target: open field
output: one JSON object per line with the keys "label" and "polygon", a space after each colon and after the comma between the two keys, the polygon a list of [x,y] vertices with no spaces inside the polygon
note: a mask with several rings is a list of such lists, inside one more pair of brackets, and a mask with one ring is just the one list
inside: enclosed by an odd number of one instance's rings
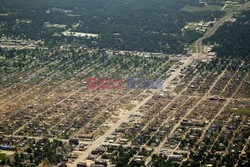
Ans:
{"label": "open field", "polygon": [[[124,149],[133,152],[125,163],[139,163],[152,164],[155,160],[152,155],[162,153],[169,155],[181,154],[183,156],[180,163],[187,164],[195,158],[189,155],[191,150],[198,152],[202,142],[206,142],[211,128],[214,135],[208,143],[207,152],[220,151],[224,149],[220,143],[225,137],[225,131],[218,122],[223,118],[225,127],[235,121],[237,130],[229,132],[245,135],[243,129],[249,129],[240,123],[249,121],[248,115],[242,115],[235,112],[226,112],[226,108],[232,108],[248,106],[250,102],[245,91],[250,80],[248,63],[240,60],[229,60],[214,58],[210,58],[203,54],[195,54],[191,56],[151,57],[149,53],[141,53],[136,56],[119,55],[119,51],[107,54],[102,52],[97,55],[94,51],[77,48],[57,51],[69,56],[68,62],[63,59],[56,59],[47,65],[36,66],[36,63],[29,60],[30,65],[20,71],[12,67],[13,73],[5,72],[1,79],[1,105],[2,113],[0,125],[1,133],[3,137],[2,141],[10,140],[13,146],[21,150],[29,146],[30,140],[34,140],[39,143],[45,137],[52,141],[55,139],[66,144],[65,147],[70,147],[73,151],[63,152],[63,155],[73,157],[67,162],[68,166],[73,166],[91,156],[100,159],[113,152],[113,147],[122,145]],[[136,78],[164,78],[164,85],[162,90],[124,89],[118,90],[86,89],[86,77],[93,76],[100,78],[127,78],[132,72]],[[70,145],[71,139],[77,139],[83,145]],[[240,138],[236,136],[227,140],[234,143],[236,139],[242,141],[246,138]],[[72,49],[79,53],[79,57],[71,58]],[[18,57],[7,60],[3,59],[4,63],[9,64]],[[39,64],[47,63],[36,54],[41,62]],[[225,148],[232,147],[231,144],[224,143]],[[227,150],[224,150],[222,158],[227,155]],[[104,149],[100,155],[94,153]],[[144,156],[142,161],[137,160],[140,156]],[[49,59],[55,58],[56,54],[47,58]],[[217,144],[221,145],[220,150],[217,150]],[[239,148],[244,147],[246,143],[242,143]],[[48,50],[40,50],[42,54]],[[137,149],[132,149],[131,145],[137,147]],[[111,158],[108,163],[114,163]],[[69,69],[74,64],[75,68]],[[53,67],[53,71],[48,70]],[[88,62],[81,61],[83,59]]]}
{"label": "open field", "polygon": [[0,151],[0,161],[3,160],[8,160],[10,157],[4,153],[1,153]]}
{"label": "open field", "polygon": [[221,10],[222,6],[210,5],[206,5],[201,7],[197,6],[196,7],[192,6],[186,6],[181,9],[181,11],[192,12],[208,11],[217,11]]}
{"label": "open field", "polygon": [[[249,96],[250,70],[250,63],[244,59],[219,57],[210,54],[210,45],[203,48],[203,40],[214,33],[225,21],[233,16],[237,11],[231,11],[220,19],[215,21],[208,31],[188,48],[194,52],[183,54],[165,54],[161,49],[157,52],[120,50],[115,48],[100,48],[96,45],[97,39],[106,37],[98,34],[79,33],[89,31],[78,31],[74,29],[69,29],[67,23],[53,24],[47,23],[50,28],[46,27],[45,20],[40,23],[45,29],[57,29],[58,34],[64,34],[67,38],[56,37],[59,41],[49,41],[49,37],[45,37],[46,40],[26,40],[1,37],[0,43],[1,49],[0,74],[0,160],[11,158],[12,166],[64,166],[73,167],[86,165],[91,166],[145,166],[149,167],[176,166],[182,167],[193,166],[248,166],[249,161],[248,156],[250,144],[250,100]],[[75,8],[71,10],[51,7],[45,10],[46,14],[55,14],[66,15],[74,12]],[[193,12],[209,10],[220,10],[219,6],[207,6],[203,8],[185,6],[182,10]],[[142,79],[161,79],[160,88],[153,87],[152,84]],[[88,47],[77,42],[78,36],[87,43],[92,43],[94,47]],[[122,32],[112,33],[117,39],[109,42],[125,42],[119,37]],[[110,17],[105,21],[114,23],[114,19]],[[140,4],[136,4],[133,8],[141,8]],[[130,82],[126,78],[136,78]],[[126,88],[129,83],[133,88]],[[61,31],[59,27],[68,29]],[[76,27],[81,26],[80,20]],[[151,0],[144,3],[151,4]],[[238,9],[245,9],[245,5]],[[189,46],[187,42],[182,45]],[[72,1],[64,0],[69,3]]]}
{"label": "open field", "polygon": [[[68,166],[75,166],[92,155],[95,159],[105,159],[109,164],[116,163],[111,158],[102,158],[114,152],[115,147],[122,145],[122,149],[131,151],[130,156],[123,162],[128,164],[139,163],[151,164],[155,163],[155,159],[152,155],[162,153],[166,155],[182,155],[179,164],[188,164],[196,158],[190,155],[191,151],[199,152],[204,151],[209,153],[222,151],[221,159],[228,155],[227,148],[231,148],[237,140],[244,141],[249,126],[242,126],[249,121],[249,115],[242,115],[235,112],[226,112],[227,108],[243,108],[250,105],[250,101],[245,91],[250,80],[248,62],[237,60],[222,59],[209,57],[204,54],[194,54],[190,56],[166,56],[154,57],[158,54],[143,53],[132,55],[121,55],[119,51],[115,51],[107,53],[102,51],[81,49],[73,46],[67,46],[63,49],[57,50],[46,59],[39,55],[49,55],[47,50],[28,50],[36,53],[37,58],[27,57],[26,60],[29,65],[20,70],[11,66],[12,62],[18,60],[18,57],[2,60],[12,72],[10,73],[2,69],[0,104],[2,114],[0,124],[1,134],[0,143],[4,144],[9,140],[10,146],[22,150],[28,147],[34,149],[29,143],[35,142],[42,147],[49,141],[42,139],[46,138],[50,141],[66,143],[64,146],[58,145],[59,150],[69,147],[71,151],[64,151],[60,154],[71,158],[67,161]],[[86,89],[86,77],[91,76],[99,78],[126,78],[132,75],[137,78],[160,78],[164,79],[163,89],[124,89],[116,90],[94,89]],[[238,148],[243,150],[246,143],[240,141]],[[204,141],[209,146],[203,151],[202,147]],[[70,144],[72,139],[77,140],[80,144]],[[230,139],[226,134],[226,129],[232,134]],[[58,53],[63,52],[66,57],[60,57]],[[223,143],[225,137],[230,143]],[[234,122],[234,127],[229,126]],[[223,118],[224,123],[220,124]],[[75,52],[79,54],[69,54]],[[239,133],[243,135],[235,135]]]}
{"label": "open field", "polygon": [[231,109],[226,110],[229,112],[232,112],[236,114],[250,115],[250,108],[233,108]]}

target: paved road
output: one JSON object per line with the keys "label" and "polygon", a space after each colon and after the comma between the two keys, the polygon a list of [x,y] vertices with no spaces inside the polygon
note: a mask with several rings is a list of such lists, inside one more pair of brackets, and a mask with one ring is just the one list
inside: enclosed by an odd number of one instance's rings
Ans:
{"label": "paved road", "polygon": [[41,137],[26,136],[16,135],[4,135],[4,137],[8,138],[13,137],[18,138],[22,138],[26,137],[27,138],[31,138],[35,140],[40,140],[44,138],[46,138],[50,140],[51,141],[56,140],[64,142],[69,142],[69,140],[67,139],[59,139],[55,138]]}
{"label": "paved road", "polygon": [[110,136],[115,130],[115,129],[119,128],[120,125],[124,122],[128,120],[130,115],[136,112],[139,108],[145,104],[152,98],[154,94],[153,93],[151,94],[140,102],[136,107],[129,111],[118,120],[105,134],[101,136],[96,140],[92,143],[93,144],[86,149],[72,164],[66,164],[69,166],[76,167],[78,162],[83,162],[88,156],[91,152],[92,150],[96,149],[96,148],[104,143],[106,139],[106,137]]}
{"label": "paved road", "polygon": [[[177,124],[174,125],[172,129],[169,133],[163,140],[159,145],[159,146],[154,149],[154,153],[159,153],[164,146],[164,145],[166,142],[169,136],[172,136],[173,134],[176,130],[181,124],[181,123],[191,112],[205,100],[206,100],[209,95],[209,94],[218,81],[219,81],[224,74],[225,70],[216,78],[216,80],[215,81],[206,94],[206,95],[201,98],[200,99],[191,109],[189,109],[187,113],[179,120]],[[147,163],[148,163],[150,159],[150,157],[148,161],[147,159]]]}
{"label": "paved road", "polygon": [[[141,107],[147,103],[154,95],[154,94],[159,93],[160,90],[153,90],[152,93],[151,93],[138,104],[137,103],[136,107],[129,111],[124,115],[114,124],[112,126],[110,129],[96,140],[81,154],[79,156],[73,163],[70,163],[66,164],[70,167],[74,167],[77,166],[77,163],[82,162],[87,158],[90,153],[91,155],[91,151],[95,149],[104,143],[107,137],[111,135],[123,122],[127,122],[129,120],[129,116],[134,113],[138,111],[140,107]],[[180,75],[181,69],[183,69],[189,65],[190,65],[191,62],[196,59],[200,59],[203,57],[199,54],[194,54],[194,55],[189,57],[185,57],[182,61],[183,64],[181,65],[164,81],[163,86],[164,90],[170,83],[170,81]]]}
{"label": "paved road", "polygon": [[215,23],[213,27],[206,32],[203,37],[199,38],[195,43],[196,51],[198,53],[202,53],[203,51],[202,41],[215,33],[215,32],[220,26],[224,24],[224,22],[231,18],[234,14],[242,10],[247,8],[250,3],[250,2],[248,2],[238,8],[228,13],[220,19],[220,20]]}
{"label": "paved road", "polygon": [[[158,91],[155,90],[140,102],[136,107],[129,111],[118,120],[110,129],[96,140],[88,147],[86,151],[85,151],[81,154],[79,156],[73,163],[70,163],[66,164],[70,167],[76,167],[78,162],[83,162],[88,156],[91,152],[91,151],[95,149],[104,143],[106,139],[106,137],[110,136],[122,123],[127,121],[128,120],[130,115],[136,112],[141,107],[147,103]],[[226,15],[222,18],[207,32],[205,34],[202,38],[198,39],[195,43],[196,49],[196,53],[189,57],[188,57],[182,61],[183,63],[175,72],[171,74],[171,75],[168,79],[164,81],[163,87],[166,88],[169,84],[171,80],[177,77],[180,73],[181,69],[182,69],[188,66],[193,60],[202,58],[202,50],[203,52],[202,45],[202,40],[203,40],[211,35],[227,20],[232,17],[234,13],[245,8],[249,3],[247,3],[236,10]],[[185,114],[188,115],[189,113]]]}

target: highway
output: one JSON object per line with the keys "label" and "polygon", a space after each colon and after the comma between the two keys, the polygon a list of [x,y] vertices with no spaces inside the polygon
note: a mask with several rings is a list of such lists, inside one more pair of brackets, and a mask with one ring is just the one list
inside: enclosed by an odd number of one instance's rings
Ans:
{"label": "highway", "polygon": [[[175,78],[180,74],[181,70],[188,66],[189,65],[195,60],[199,59],[203,59],[203,50],[202,41],[213,34],[223,23],[229,19],[237,12],[246,8],[249,3],[250,2],[248,2],[237,9],[227,14],[215,23],[213,27],[206,32],[203,37],[198,39],[195,43],[196,51],[192,56],[183,58],[182,63],[184,63],[180,66],[164,81],[163,88],[164,89],[169,85],[171,80]],[[112,125],[108,131],[107,131],[101,136],[94,141],[93,142],[85,151],[80,154],[76,160],[72,163],[68,163],[67,166],[71,167],[75,167],[80,162],[84,162],[86,159],[91,153],[91,151],[97,148],[104,143],[105,143],[106,138],[112,134],[115,130],[115,129],[119,128],[122,123],[128,121],[130,115],[136,112],[151,99],[154,95],[154,94],[159,93],[159,90],[154,90],[131,110],[124,114],[117,122]],[[186,116],[190,113],[189,112],[184,115]],[[203,99],[208,97],[206,95]],[[177,127],[177,125],[174,129],[174,131]],[[179,125],[181,121],[177,124],[178,125]],[[192,111],[191,109],[190,112]]]}
{"label": "highway", "polygon": [[234,14],[238,12],[247,8],[250,3],[250,2],[248,2],[244,4],[235,10],[232,11],[228,13],[216,22],[213,27],[206,32],[203,37],[199,38],[195,43],[196,53],[202,53],[203,51],[202,41],[210,36],[214,34],[217,29],[224,24],[224,22],[231,18]]}
{"label": "highway", "polygon": [[[109,130],[97,139],[83,152],[78,157],[73,163],[68,163],[67,166],[71,167],[75,167],[80,162],[84,162],[87,157],[91,154],[91,151],[97,148],[104,143],[105,143],[106,138],[112,134],[115,130],[115,129],[119,128],[122,123],[128,121],[130,115],[136,112],[151,99],[154,95],[155,94],[160,92],[161,90],[156,89],[158,90],[153,90],[151,94],[150,92],[146,98],[145,98],[139,103],[131,110],[126,113],[115,123],[111,126]],[[199,59],[203,59],[205,57],[203,57],[199,54],[193,54],[192,56],[183,58],[182,63],[182,65],[181,65],[164,81],[163,85],[163,89],[165,89],[170,83],[173,79],[180,75],[181,70],[188,66],[189,65],[195,60]],[[173,68],[174,66],[170,67]]]}

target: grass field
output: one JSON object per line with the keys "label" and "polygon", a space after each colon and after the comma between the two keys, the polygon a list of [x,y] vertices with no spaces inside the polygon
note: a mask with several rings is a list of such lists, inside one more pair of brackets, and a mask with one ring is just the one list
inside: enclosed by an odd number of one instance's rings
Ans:
{"label": "grass field", "polygon": [[170,68],[176,63],[174,63],[170,61],[171,62],[169,62],[165,65],[169,68]]}
{"label": "grass field", "polygon": [[250,108],[249,107],[247,108],[243,108],[231,109],[227,109],[228,112],[232,112],[238,114],[250,115]]}
{"label": "grass field", "polygon": [[240,6],[233,4],[231,5],[227,5],[225,9],[224,10],[225,12],[229,12],[238,8]]}
{"label": "grass field", "polygon": [[134,104],[129,104],[125,105],[125,110],[129,110],[128,111],[132,110],[135,106]]}
{"label": "grass field", "polygon": [[8,155],[7,157],[6,154],[0,153],[0,162],[1,160],[5,160],[9,159]]}
{"label": "grass field", "polygon": [[194,6],[184,6],[181,10],[181,11],[192,12],[198,12],[210,10],[211,11],[216,11],[221,10],[222,6],[214,5],[207,5],[202,7]]}
{"label": "grass field", "polygon": [[196,52],[196,48],[194,43],[190,45],[189,46],[189,50],[193,51],[191,52],[194,53]]}

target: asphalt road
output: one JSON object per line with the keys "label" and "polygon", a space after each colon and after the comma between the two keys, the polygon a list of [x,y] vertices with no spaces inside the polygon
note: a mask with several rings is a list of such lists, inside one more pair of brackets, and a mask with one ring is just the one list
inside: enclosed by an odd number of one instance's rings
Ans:
{"label": "asphalt road", "polygon": [[250,3],[250,2],[248,2],[238,8],[228,13],[215,23],[213,27],[206,32],[203,37],[199,38],[195,43],[196,52],[198,53],[202,53],[203,51],[202,41],[210,36],[214,34],[219,27],[224,24],[224,22],[231,18],[234,14],[246,8],[247,8]]}
{"label": "asphalt road", "polygon": [[[91,153],[91,151],[95,149],[104,143],[106,139],[106,137],[110,136],[115,130],[117,128],[124,122],[126,122],[129,118],[129,116],[135,112],[150,100],[156,92],[157,91],[154,91],[147,97],[140,102],[136,107],[129,111],[118,120],[106,133],[101,136],[96,140],[81,154],[79,156],[73,163],[68,163],[67,165],[71,167],[76,167],[78,162],[83,162]],[[210,30],[205,33],[203,37],[199,39],[195,42],[196,52],[196,53],[189,57],[185,60],[183,60],[183,64],[164,82],[164,87],[166,87],[172,79],[178,76],[182,68],[186,67],[187,66],[195,59],[202,57],[203,48],[202,45],[202,41],[213,34],[225,21],[229,19],[237,12],[246,8],[249,3],[250,2],[248,2],[234,11],[228,13],[218,21],[215,24]]]}
{"label": "asphalt road", "polygon": [[[82,162],[91,154],[91,151],[97,148],[105,142],[106,138],[112,134],[123,122],[127,122],[129,120],[129,116],[134,113],[138,111],[140,107],[141,107],[147,103],[158,91],[159,94],[159,90],[153,90],[152,93],[151,93],[138,104],[133,109],[129,111],[119,119],[116,123],[111,126],[109,130],[92,143],[83,153],[79,155],[77,159],[72,163],[70,163],[66,164],[70,167],[73,167],[77,166],[77,163]],[[171,80],[172,80],[180,74],[181,70],[188,66],[193,60],[201,58],[200,54],[193,54],[193,55],[182,60],[182,62],[183,64],[179,66],[179,68],[174,71],[164,82],[163,84],[163,88],[167,87],[169,85]]]}

